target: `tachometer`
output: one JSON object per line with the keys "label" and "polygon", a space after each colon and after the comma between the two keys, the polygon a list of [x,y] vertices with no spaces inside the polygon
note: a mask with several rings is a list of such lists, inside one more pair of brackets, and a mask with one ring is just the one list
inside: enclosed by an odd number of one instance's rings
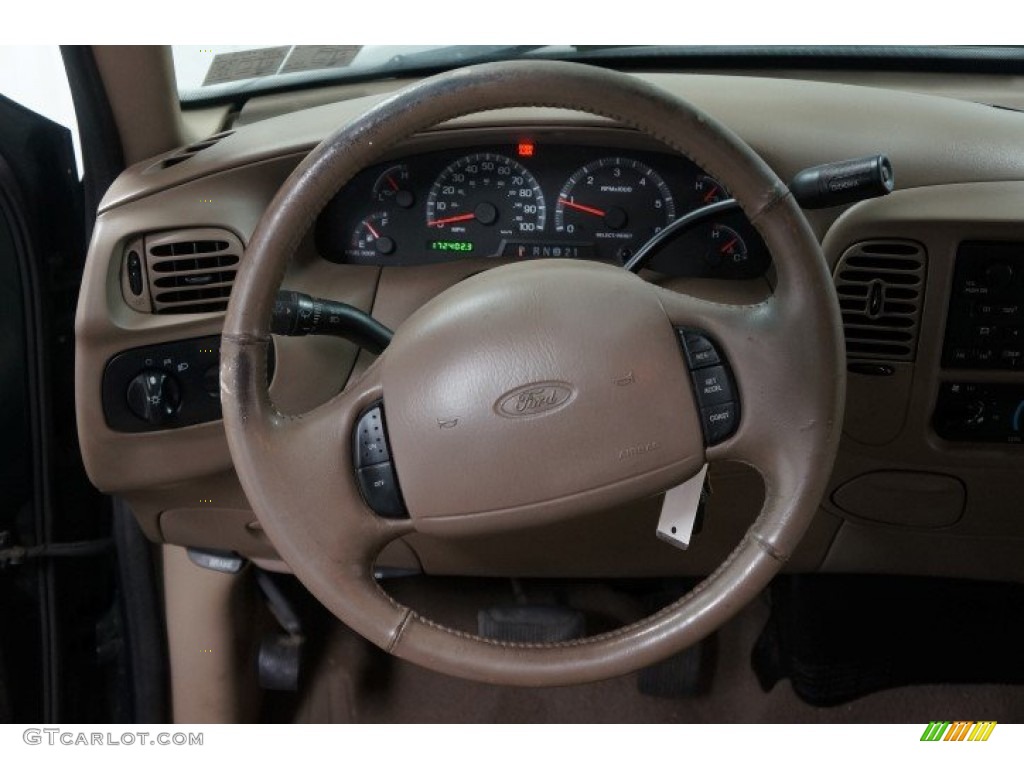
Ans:
{"label": "tachometer", "polygon": [[546,209],[542,192],[534,176],[521,164],[504,155],[488,153],[479,153],[463,157],[452,163],[439,174],[430,191],[426,206],[427,225],[432,231],[444,231],[446,239],[472,241],[475,245],[474,251],[481,255],[496,254],[502,239],[527,236],[541,232],[545,227]]}
{"label": "tachometer", "polygon": [[572,174],[560,190],[554,217],[555,231],[578,238],[593,238],[606,256],[626,260],[640,246],[675,218],[675,204],[669,188],[659,174],[643,162],[623,157],[607,157],[584,165]]}

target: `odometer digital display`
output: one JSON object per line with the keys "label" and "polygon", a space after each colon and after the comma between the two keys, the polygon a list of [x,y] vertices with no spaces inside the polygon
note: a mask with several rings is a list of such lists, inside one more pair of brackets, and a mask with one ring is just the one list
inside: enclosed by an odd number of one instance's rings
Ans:
{"label": "odometer digital display", "polygon": [[444,240],[429,240],[427,243],[427,249],[435,251],[458,252],[472,252],[474,249],[474,244],[470,241]]}

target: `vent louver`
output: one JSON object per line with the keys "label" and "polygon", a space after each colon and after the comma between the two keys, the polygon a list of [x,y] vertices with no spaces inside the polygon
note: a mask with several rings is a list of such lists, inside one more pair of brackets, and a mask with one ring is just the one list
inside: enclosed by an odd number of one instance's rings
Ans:
{"label": "vent louver", "polygon": [[218,229],[193,229],[145,236],[145,257],[150,295],[153,311],[158,314],[170,314],[220,312],[226,309],[232,286],[243,252],[242,244],[233,233]]}
{"label": "vent louver", "polygon": [[907,241],[869,241],[855,244],[843,254],[836,267],[834,275],[844,326],[847,356],[851,359],[914,360],[916,351],[926,271],[926,253],[920,244]]}
{"label": "vent louver", "polygon": [[211,136],[201,141],[189,145],[180,149],[173,154],[165,158],[158,163],[159,169],[165,169],[179,164],[189,159],[198,153],[214,145],[224,138],[232,134],[234,131],[225,131]]}

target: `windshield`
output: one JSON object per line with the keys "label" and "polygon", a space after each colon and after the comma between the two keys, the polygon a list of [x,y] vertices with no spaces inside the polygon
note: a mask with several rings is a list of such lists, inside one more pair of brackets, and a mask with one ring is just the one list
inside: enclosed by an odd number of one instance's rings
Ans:
{"label": "windshield", "polygon": [[272,46],[172,46],[179,96],[184,105],[218,102],[251,95],[333,83],[425,74],[471,63],[514,58],[557,58],[651,69],[762,68],[880,69],[922,71],[1024,73],[1024,56],[1020,48],[991,46],[714,46],[458,45],[454,46],[366,45],[280,45]]}

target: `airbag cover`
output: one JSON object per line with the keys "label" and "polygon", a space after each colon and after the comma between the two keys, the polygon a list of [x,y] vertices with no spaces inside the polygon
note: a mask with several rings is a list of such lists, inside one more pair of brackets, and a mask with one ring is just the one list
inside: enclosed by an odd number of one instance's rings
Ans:
{"label": "airbag cover", "polygon": [[532,524],[661,491],[692,476],[704,461],[701,430],[679,342],[653,287],[626,271],[602,264],[553,260],[505,266],[470,278],[429,302],[401,327],[381,362],[385,412],[397,475],[408,510],[420,529],[456,533]]}

